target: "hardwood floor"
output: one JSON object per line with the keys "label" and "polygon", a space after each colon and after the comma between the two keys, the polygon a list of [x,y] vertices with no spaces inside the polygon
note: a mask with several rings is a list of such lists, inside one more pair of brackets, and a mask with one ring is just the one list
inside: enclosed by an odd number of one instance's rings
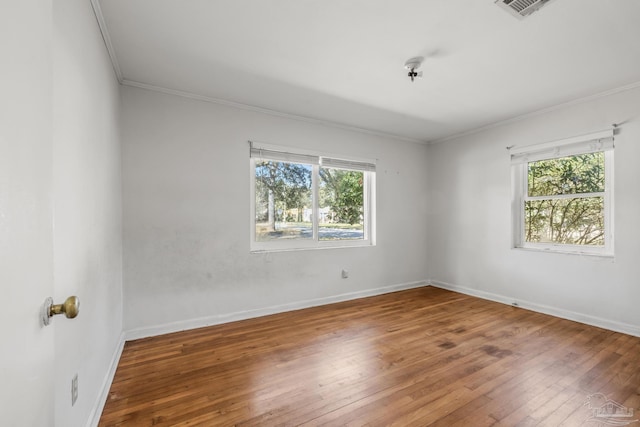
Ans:
{"label": "hardwood floor", "polygon": [[640,338],[593,327],[436,288],[428,287],[128,342],[126,343],[99,426],[318,426],[520,426],[598,426],[595,422],[584,423],[593,412],[585,403],[591,395],[591,409],[605,404],[601,394],[627,408],[635,408],[636,416],[622,420],[637,420],[640,406]]}

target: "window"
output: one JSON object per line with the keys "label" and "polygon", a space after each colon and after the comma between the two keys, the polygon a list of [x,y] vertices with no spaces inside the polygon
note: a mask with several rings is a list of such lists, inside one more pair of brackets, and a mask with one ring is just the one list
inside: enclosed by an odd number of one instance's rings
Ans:
{"label": "window", "polygon": [[350,160],[291,151],[287,148],[252,144],[250,152],[251,184],[251,251],[282,250],[347,246],[365,246],[374,244],[374,225],[375,163],[371,161]]}
{"label": "window", "polygon": [[514,247],[580,253],[613,255],[613,131],[609,130],[570,139],[511,150],[513,194]]}

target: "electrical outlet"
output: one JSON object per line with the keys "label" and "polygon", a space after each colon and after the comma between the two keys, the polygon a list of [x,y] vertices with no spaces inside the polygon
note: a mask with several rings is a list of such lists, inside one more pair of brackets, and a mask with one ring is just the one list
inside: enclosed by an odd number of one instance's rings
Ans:
{"label": "electrical outlet", "polygon": [[71,388],[71,396],[72,406],[74,405],[78,397],[78,374],[75,374],[73,378],[72,377]]}

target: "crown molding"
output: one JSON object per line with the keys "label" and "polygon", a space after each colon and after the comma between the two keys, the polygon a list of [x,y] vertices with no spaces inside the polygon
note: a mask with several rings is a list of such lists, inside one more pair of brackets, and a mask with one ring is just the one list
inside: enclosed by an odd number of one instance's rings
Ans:
{"label": "crown molding", "polygon": [[123,81],[123,76],[118,62],[116,54],[112,44],[111,40],[103,14],[100,5],[99,0],[90,0],[103,40],[107,50],[117,79],[121,85]]}
{"label": "crown molding", "polygon": [[125,78],[121,82],[122,85],[129,86],[172,95],[225,106],[233,108],[265,114],[278,117],[320,125],[365,134],[419,144],[426,145],[427,141],[390,133],[383,132],[336,122],[283,112],[270,109],[218,98],[201,95],[190,92],[158,86],[136,81],[129,80]]}
{"label": "crown molding", "polygon": [[218,98],[200,95],[193,93],[126,79],[122,73],[100,5],[100,0],[90,0],[105,45],[107,50],[118,82],[122,85],[134,87],[197,100],[249,111],[257,112],[274,116],[310,123],[386,138],[392,138],[398,140],[425,145],[429,141],[404,136],[350,125],[342,123],[293,114]]}
{"label": "crown molding", "polygon": [[194,93],[172,89],[127,79],[123,76],[100,5],[100,0],[90,0],[98,24],[113,67],[117,79],[120,84],[202,101],[244,110],[310,123],[386,138],[392,138],[397,140],[425,145],[433,145],[446,142],[538,116],[572,106],[603,98],[614,94],[640,88],[640,81],[587,96],[495,122],[490,123],[465,131],[441,138],[431,140],[414,138],[350,125],[346,124],[283,112],[275,110],[218,98],[200,95]]}
{"label": "crown molding", "polygon": [[534,111],[503,120],[495,122],[476,128],[449,136],[429,141],[428,144],[433,145],[446,142],[452,140],[471,135],[487,130],[513,123],[541,115],[569,107],[592,101],[619,93],[640,88],[640,80],[633,83],[573,100]]}

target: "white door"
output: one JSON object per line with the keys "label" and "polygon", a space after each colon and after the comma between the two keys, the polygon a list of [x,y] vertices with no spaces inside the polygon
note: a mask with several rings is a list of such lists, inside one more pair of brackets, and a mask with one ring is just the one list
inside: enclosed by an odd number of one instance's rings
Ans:
{"label": "white door", "polygon": [[52,265],[53,261],[51,199],[52,145],[51,0],[21,0],[1,2],[0,11],[0,50],[2,57],[0,80],[0,290],[0,423],[7,426],[44,427],[53,426],[53,402],[54,322],[48,327],[40,326],[40,308],[46,297],[53,295]]}

